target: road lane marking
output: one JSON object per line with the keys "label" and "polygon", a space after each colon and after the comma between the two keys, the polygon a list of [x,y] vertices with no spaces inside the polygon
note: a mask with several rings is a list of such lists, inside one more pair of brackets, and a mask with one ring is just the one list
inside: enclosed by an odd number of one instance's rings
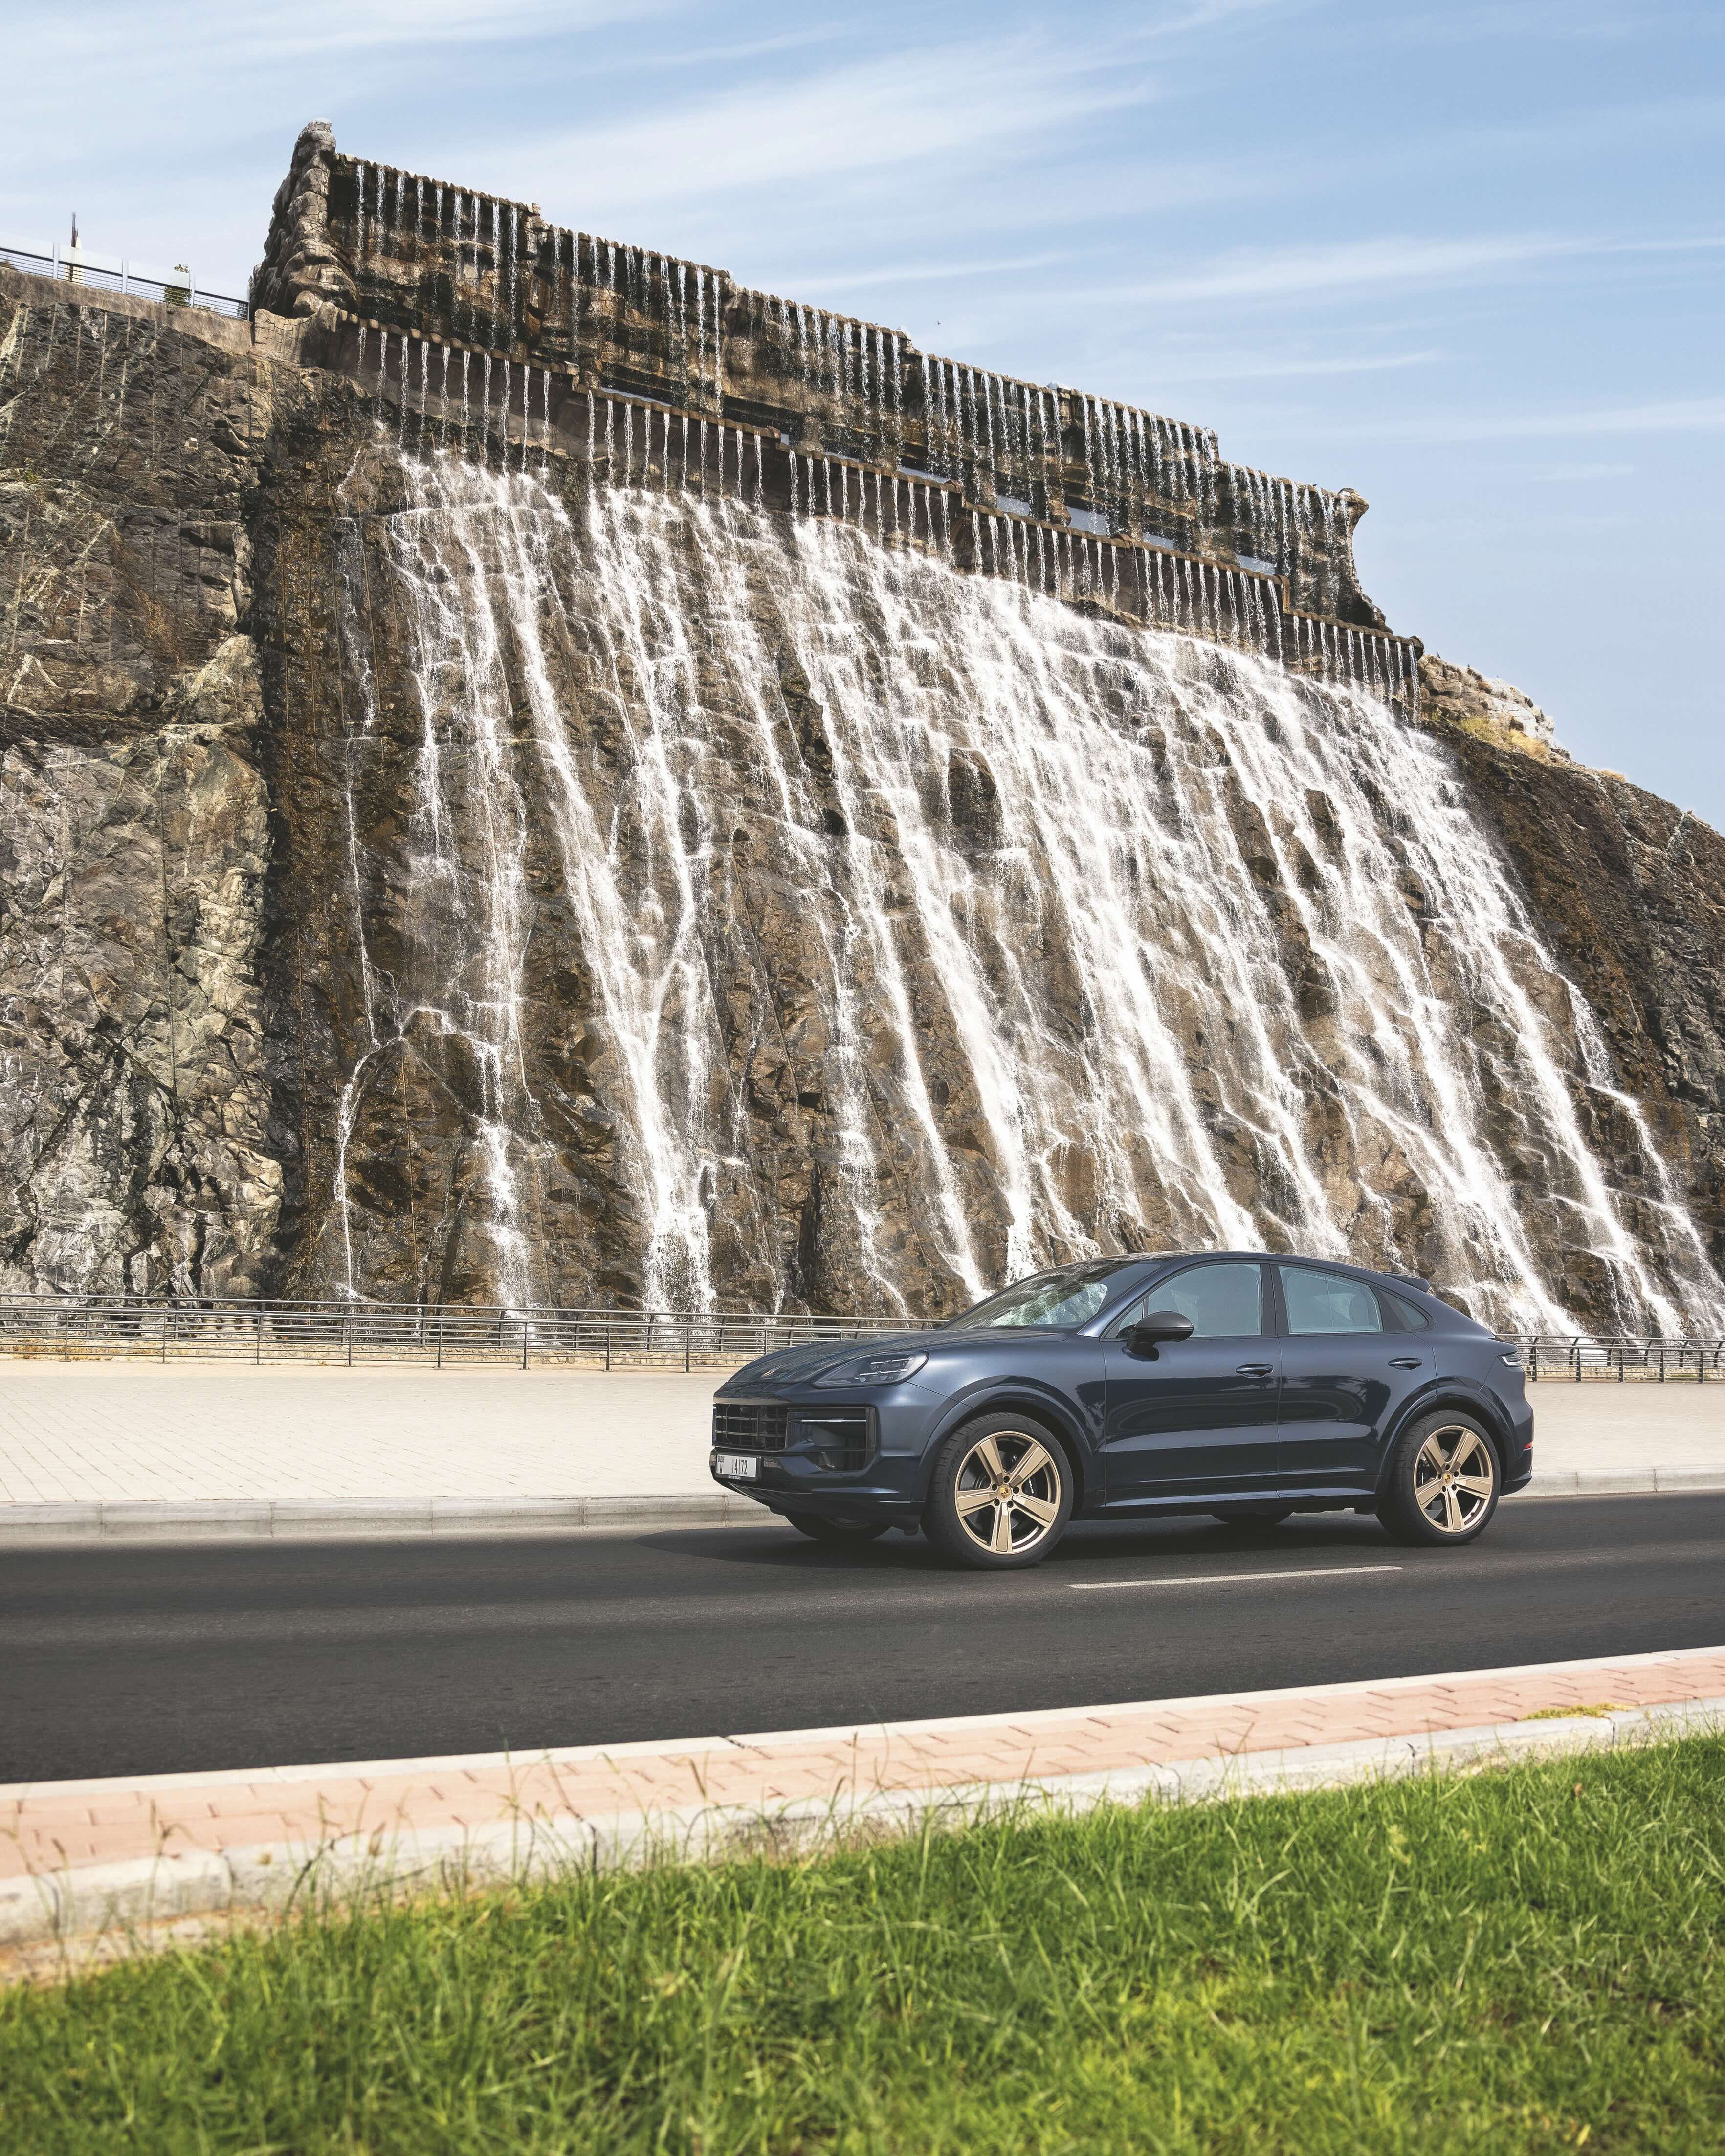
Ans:
{"label": "road lane marking", "polygon": [[1071,1591],[1105,1591],[1124,1589],[1206,1586],[1214,1584],[1334,1578],[1373,1573],[1399,1573],[1404,1568],[1398,1564],[1378,1564],[1204,1575],[1186,1575],[1165,1578],[1069,1583]]}

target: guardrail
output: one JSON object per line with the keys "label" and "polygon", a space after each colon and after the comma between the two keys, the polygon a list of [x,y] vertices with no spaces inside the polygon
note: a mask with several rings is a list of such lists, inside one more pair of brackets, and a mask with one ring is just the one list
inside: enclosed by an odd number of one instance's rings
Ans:
{"label": "guardrail", "polygon": [[[276,1300],[12,1293],[0,1296],[0,1354],[64,1358],[132,1356],[357,1363],[413,1363],[679,1368],[732,1365],[786,1348],[926,1329],[939,1320],[898,1316],[716,1312],[704,1313],[588,1308],[389,1303],[342,1300]],[[1527,1335],[1519,1340],[1530,1382],[1701,1382],[1725,1379],[1725,1337]]]}
{"label": "guardrail", "polygon": [[1725,1377],[1725,1337],[1641,1336],[1608,1337],[1528,1335],[1520,1341],[1529,1381],[1704,1382]]}
{"label": "guardrail", "polygon": [[16,1294],[0,1296],[0,1353],[66,1359],[130,1357],[331,1363],[533,1365],[558,1363],[607,1368],[732,1366],[789,1347],[869,1339],[886,1332],[922,1329],[926,1321],[882,1317],[414,1305],[337,1301],[277,1301]]}
{"label": "guardrail", "polygon": [[59,244],[0,239],[0,259],[30,274],[96,290],[131,293],[174,305],[191,306],[241,320],[249,318],[249,302],[244,299],[199,287],[193,272],[182,265],[168,270],[100,254],[84,249],[62,250]]}

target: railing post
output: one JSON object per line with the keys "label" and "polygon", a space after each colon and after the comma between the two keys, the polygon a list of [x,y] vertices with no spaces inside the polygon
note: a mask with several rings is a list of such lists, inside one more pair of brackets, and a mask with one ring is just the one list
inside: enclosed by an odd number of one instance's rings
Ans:
{"label": "railing post", "polygon": [[529,1322],[524,1314],[521,1322],[521,1366],[524,1371],[528,1368],[529,1336]]}
{"label": "railing post", "polygon": [[689,1373],[691,1367],[692,1332],[693,1317],[685,1317],[684,1323],[685,1342],[685,1374]]}

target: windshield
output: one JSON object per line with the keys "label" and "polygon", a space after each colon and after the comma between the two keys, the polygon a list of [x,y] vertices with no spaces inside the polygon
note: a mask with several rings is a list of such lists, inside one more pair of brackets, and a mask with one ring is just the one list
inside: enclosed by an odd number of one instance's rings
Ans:
{"label": "windshield", "polygon": [[1142,1270],[1145,1260],[1134,1257],[1060,1268],[1039,1274],[1016,1283],[949,1322],[946,1329],[960,1330],[1014,1327],[1068,1328],[1082,1325],[1104,1308],[1125,1276]]}

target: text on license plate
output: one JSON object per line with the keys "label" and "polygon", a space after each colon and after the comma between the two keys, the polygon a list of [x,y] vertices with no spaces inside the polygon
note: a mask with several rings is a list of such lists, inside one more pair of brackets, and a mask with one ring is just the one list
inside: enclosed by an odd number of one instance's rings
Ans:
{"label": "text on license plate", "polygon": [[758,1460],[752,1456],[720,1452],[716,1455],[715,1468],[718,1476],[730,1479],[747,1480],[758,1479]]}

